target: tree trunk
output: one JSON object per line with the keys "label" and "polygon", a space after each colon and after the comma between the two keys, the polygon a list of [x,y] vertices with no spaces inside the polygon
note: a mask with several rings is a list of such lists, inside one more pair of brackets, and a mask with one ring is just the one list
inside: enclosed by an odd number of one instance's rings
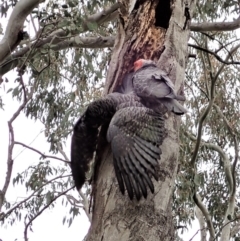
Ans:
{"label": "tree trunk", "polygon": [[[162,153],[160,163],[159,178],[158,182],[154,181],[155,190],[154,194],[148,193],[148,198],[139,201],[129,199],[127,195],[123,196],[120,192],[113,168],[111,148],[105,145],[105,132],[104,127],[101,132],[102,134],[99,144],[96,160],[99,166],[97,172],[97,177],[93,186],[93,215],[92,224],[87,237],[87,241],[94,241],[147,240],[151,241],[158,240],[174,240],[174,227],[172,215],[172,193],[177,172],[179,151],[178,135],[180,122],[180,118],[170,114],[166,116],[165,125],[168,133],[161,147]],[[158,65],[167,72],[174,83],[176,90],[181,91],[183,86],[185,66],[188,55],[187,50],[187,45],[189,34],[189,26],[186,20],[185,14],[189,7],[191,11],[194,7],[194,1],[191,1],[191,5],[187,6],[180,0],[176,0],[171,6],[168,0],[144,0],[121,0],[119,27],[118,33],[113,52],[106,83],[105,94],[113,91],[121,81],[125,74],[130,71],[133,66],[133,62],[140,58],[150,59],[158,61]]]}

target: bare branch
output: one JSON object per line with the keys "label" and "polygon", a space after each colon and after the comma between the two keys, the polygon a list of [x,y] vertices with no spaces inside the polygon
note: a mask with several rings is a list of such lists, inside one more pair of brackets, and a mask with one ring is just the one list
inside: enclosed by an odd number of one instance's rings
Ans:
{"label": "bare branch", "polygon": [[23,29],[23,25],[26,18],[37,5],[41,2],[43,2],[43,0],[20,0],[16,5],[14,8],[9,20],[8,23],[5,34],[3,38],[0,43],[0,63],[16,48],[22,39]]}
{"label": "bare branch", "polygon": [[201,47],[196,45],[190,44],[187,45],[190,47],[192,47],[199,50],[203,51],[212,55],[219,61],[222,63],[227,64],[225,65],[236,64],[240,65],[240,62],[238,61],[230,61],[232,62],[225,61],[218,55],[214,52],[206,48]]}
{"label": "bare branch", "polygon": [[197,157],[197,156],[199,149],[201,141],[202,132],[203,124],[211,109],[213,104],[214,99],[211,95],[211,98],[208,105],[203,112],[199,119],[199,123],[198,128],[197,138],[194,151],[191,159],[191,165],[194,167]]}
{"label": "bare branch", "polygon": [[240,216],[238,219],[238,221],[234,227],[232,229],[230,235],[230,237],[235,237],[233,236],[240,232],[240,224],[239,220]]}
{"label": "bare branch", "polygon": [[[240,44],[237,45],[230,50],[226,58],[225,57],[225,61],[228,61],[238,49],[240,46]],[[217,73],[216,73],[214,82],[216,82],[216,81],[218,77],[221,73],[223,70],[225,66],[224,62],[220,67]]]}
{"label": "bare branch", "polygon": [[[234,189],[235,184],[233,180],[231,169],[231,163],[228,157],[222,149],[221,147],[215,144],[202,141],[201,142],[201,146],[208,147],[206,148],[211,149],[217,152],[218,152],[222,159],[222,161],[224,164],[224,170],[226,177],[226,178],[228,181],[230,195],[231,195]],[[197,141],[197,138],[193,136],[193,135],[186,131],[184,131],[184,134],[188,137],[193,141]]]}
{"label": "bare branch", "polygon": [[38,150],[23,143],[15,141],[14,144],[18,145],[22,145],[22,146],[35,152],[39,154],[44,159],[49,158],[58,160],[69,164],[69,161],[53,156],[49,155],[46,155]]}
{"label": "bare branch", "polygon": [[199,32],[208,31],[230,31],[235,30],[239,28],[240,28],[240,17],[235,20],[231,22],[222,22],[208,23],[210,22],[204,23],[191,23],[190,30],[191,28],[191,31]]}
{"label": "bare branch", "polygon": [[[215,93],[215,85],[218,78],[218,77],[223,70],[225,66],[225,64],[222,64],[218,70],[215,76],[213,76],[210,72],[211,82],[210,95],[210,99],[209,103],[207,107],[202,114],[199,119],[198,134],[196,143],[194,151],[192,157],[191,161],[191,165],[194,166],[197,156],[200,145],[202,132],[203,124],[211,109],[213,105],[215,96],[214,91]],[[226,58],[225,57],[225,61],[229,61],[228,60],[237,50],[240,46],[240,44],[238,44],[230,50]]]}
{"label": "bare branch", "polygon": [[32,16],[32,14],[30,14],[30,19],[34,29],[36,35],[38,31],[37,30],[36,26],[34,22],[34,20]]}
{"label": "bare branch", "polygon": [[[193,241],[194,237],[198,234],[199,230],[201,232],[207,228],[204,228],[202,229],[197,230],[195,234],[193,235],[189,241]],[[202,240],[201,238],[201,241],[206,241],[204,239]]]}
{"label": "bare branch", "polygon": [[22,87],[23,91],[24,103],[27,99],[27,93],[23,79],[23,71],[21,70],[19,70],[19,77],[20,83]]}
{"label": "bare branch", "polygon": [[88,30],[89,29],[86,23],[87,22],[95,22],[99,25],[104,24],[102,23],[110,21],[114,19],[118,16],[118,11],[117,11],[120,5],[118,2],[98,13],[96,13],[90,16],[86,17],[86,20],[83,27],[84,31]]}
{"label": "bare branch", "polygon": [[33,95],[37,81],[36,81],[33,86],[31,91],[28,96],[19,107],[15,113],[13,114],[12,118],[8,121],[9,135],[8,155],[7,160],[7,171],[4,185],[1,192],[0,193],[0,212],[2,207],[4,199],[5,196],[9,185],[12,173],[12,170],[14,161],[12,156],[13,152],[14,144],[15,141],[14,136],[13,126],[12,125],[14,121],[19,115]]}
{"label": "bare branch", "polygon": [[[206,231],[205,222],[203,215],[200,209],[196,206],[195,207],[195,214],[198,220],[200,227],[201,228],[197,231],[200,231],[201,237],[201,241],[206,241],[207,239],[207,235]],[[189,241],[193,240],[193,239],[195,235],[189,240]]]}
{"label": "bare branch", "polygon": [[[234,213],[235,202],[235,198],[236,182],[234,177],[235,173],[233,175],[232,170],[231,163],[229,159],[220,146],[219,146],[212,143],[203,142],[202,140],[201,145],[214,150],[218,152],[221,156],[224,164],[224,170],[228,184],[229,188],[229,196],[228,207],[225,213],[224,224],[223,229],[224,227],[224,232],[222,232],[221,239],[219,240],[223,241],[228,240],[230,236],[230,230],[231,226],[226,224],[229,223],[229,216],[232,217]],[[184,134],[194,141],[198,141],[197,140],[194,136],[189,133],[185,131]]]}
{"label": "bare branch", "polygon": [[232,128],[229,123],[227,119],[222,112],[219,107],[215,104],[213,105],[217,112],[223,120],[228,129],[229,132],[232,136],[234,143],[235,154],[235,158],[233,163],[232,172],[234,179],[235,186],[233,190],[233,193],[235,193],[236,184],[235,177],[236,174],[235,173],[236,166],[239,158],[239,147],[237,137],[235,131],[232,130]]}
{"label": "bare branch", "polygon": [[211,217],[206,208],[202,202],[200,197],[198,193],[197,195],[196,192],[193,197],[194,200],[199,209],[200,209],[206,220],[207,226],[209,230],[210,234],[210,240],[213,240],[215,237],[215,232],[212,222]]}
{"label": "bare branch", "polygon": [[[229,159],[227,163],[226,163],[224,159],[224,167],[229,186],[230,186],[230,195],[228,203],[228,207],[225,213],[224,224],[224,232],[222,232],[221,239],[219,240],[223,241],[226,240],[230,238],[230,231],[231,226],[227,224],[229,220],[229,215],[232,217],[234,213],[235,204],[236,184],[236,167],[239,157],[238,158],[239,148],[237,137],[235,133],[232,129],[227,119],[223,114],[219,107],[215,104],[214,103],[214,108],[215,108],[217,112],[223,120],[227,128],[233,139],[235,152],[235,158],[232,167]],[[230,176],[232,180],[232,183],[230,183]]]}
{"label": "bare branch", "polygon": [[68,48],[74,47],[79,48],[100,48],[113,47],[115,39],[115,36],[103,37],[104,36],[92,37],[85,37],[75,36],[77,37],[73,37],[68,40],[59,42],[58,44],[54,45],[51,47],[50,48],[56,51],[62,50]]}
{"label": "bare branch", "polygon": [[66,154],[62,149],[59,143],[57,143],[57,146],[58,150],[62,155],[66,161],[66,162],[70,163],[70,161]]}

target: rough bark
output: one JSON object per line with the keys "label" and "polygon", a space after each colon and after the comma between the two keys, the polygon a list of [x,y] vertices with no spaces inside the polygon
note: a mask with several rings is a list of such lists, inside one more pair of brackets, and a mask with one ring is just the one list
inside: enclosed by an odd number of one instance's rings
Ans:
{"label": "rough bark", "polygon": [[[168,133],[161,148],[162,152],[160,163],[159,178],[159,182],[154,182],[155,188],[155,193],[151,195],[149,191],[147,200],[143,199],[138,202],[136,200],[130,201],[127,195],[122,196],[119,190],[112,163],[112,155],[109,146],[104,148],[105,143],[104,138],[105,130],[102,130],[102,135],[100,140],[96,159],[99,165],[95,182],[93,186],[93,215],[92,224],[87,237],[87,241],[109,240],[113,241],[126,240],[162,240],[166,241],[170,240],[174,240],[174,226],[171,212],[172,198],[172,193],[177,169],[179,148],[178,135],[180,120],[171,114],[166,117],[166,126]],[[150,59],[158,61],[158,65],[166,71],[175,84],[177,92],[183,85],[187,53],[187,45],[189,33],[189,27],[183,30],[186,19],[184,15],[186,6],[180,0],[176,0],[172,6],[168,5],[169,1],[160,1],[159,6],[157,0],[147,1],[134,1],[122,0],[119,14],[120,18],[118,36],[117,36],[106,82],[105,94],[111,92],[121,81],[125,73],[131,70],[133,63],[136,59],[143,58]],[[194,4],[194,0],[189,7],[193,10]],[[168,27],[167,29],[161,28],[161,26]],[[171,15],[170,6],[172,11]]]}

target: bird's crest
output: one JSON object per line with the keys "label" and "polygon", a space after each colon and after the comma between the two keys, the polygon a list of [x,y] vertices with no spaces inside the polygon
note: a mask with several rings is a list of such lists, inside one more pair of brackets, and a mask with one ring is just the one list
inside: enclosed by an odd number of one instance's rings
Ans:
{"label": "bird's crest", "polygon": [[135,72],[141,68],[147,65],[152,65],[152,64],[156,65],[155,64],[152,60],[142,59],[138,59],[138,60],[134,62],[134,70]]}
{"label": "bird's crest", "polygon": [[135,72],[139,69],[143,67],[143,64],[145,60],[144,59],[140,59],[134,62],[134,70]]}

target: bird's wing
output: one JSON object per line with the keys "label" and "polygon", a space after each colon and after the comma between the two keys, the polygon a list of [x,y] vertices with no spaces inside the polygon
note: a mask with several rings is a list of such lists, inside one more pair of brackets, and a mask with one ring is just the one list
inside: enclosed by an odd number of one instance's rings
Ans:
{"label": "bird's wing", "polygon": [[131,73],[126,74],[123,79],[121,85],[118,85],[114,91],[115,92],[121,93],[123,94],[127,94],[132,92],[133,90],[133,86],[132,79],[134,72],[129,72]]}
{"label": "bird's wing", "polygon": [[169,78],[165,72],[160,69],[157,69],[157,70],[152,76],[155,80],[159,81],[163,81],[166,86],[166,87],[163,88],[165,92],[165,94],[167,93],[166,89],[168,88],[168,92],[169,92],[165,97],[179,100],[184,101],[185,99],[185,97],[180,95],[177,95],[176,91],[175,93],[175,88],[173,83],[171,79]]}
{"label": "bird's wing", "polygon": [[74,129],[72,137],[71,146],[71,164],[72,174],[77,190],[80,190],[84,183],[86,179],[86,174],[89,170],[89,165],[93,157],[94,152],[96,149],[97,140],[98,132],[98,128],[88,126],[83,115],[78,121],[75,126]]}
{"label": "bird's wing", "polygon": [[94,152],[96,148],[98,134],[98,130],[99,126],[106,122],[110,121],[116,110],[116,100],[112,96],[92,102],[74,126],[72,139],[71,146],[71,166],[73,178],[76,186],[79,191],[84,183],[86,179],[86,174],[89,170],[89,165],[93,157]]}
{"label": "bird's wing", "polygon": [[160,115],[149,109],[144,107],[127,107],[117,111],[111,121],[108,129],[107,138],[111,144],[113,155],[114,168],[121,192],[124,193],[125,187],[131,200],[135,193],[135,197],[139,200],[143,194],[146,199],[147,195],[147,185],[150,189],[154,193],[154,187],[151,179],[152,175],[157,181],[158,176],[157,175],[158,161],[160,158],[161,151],[159,147],[163,140],[165,134],[164,119]]}

